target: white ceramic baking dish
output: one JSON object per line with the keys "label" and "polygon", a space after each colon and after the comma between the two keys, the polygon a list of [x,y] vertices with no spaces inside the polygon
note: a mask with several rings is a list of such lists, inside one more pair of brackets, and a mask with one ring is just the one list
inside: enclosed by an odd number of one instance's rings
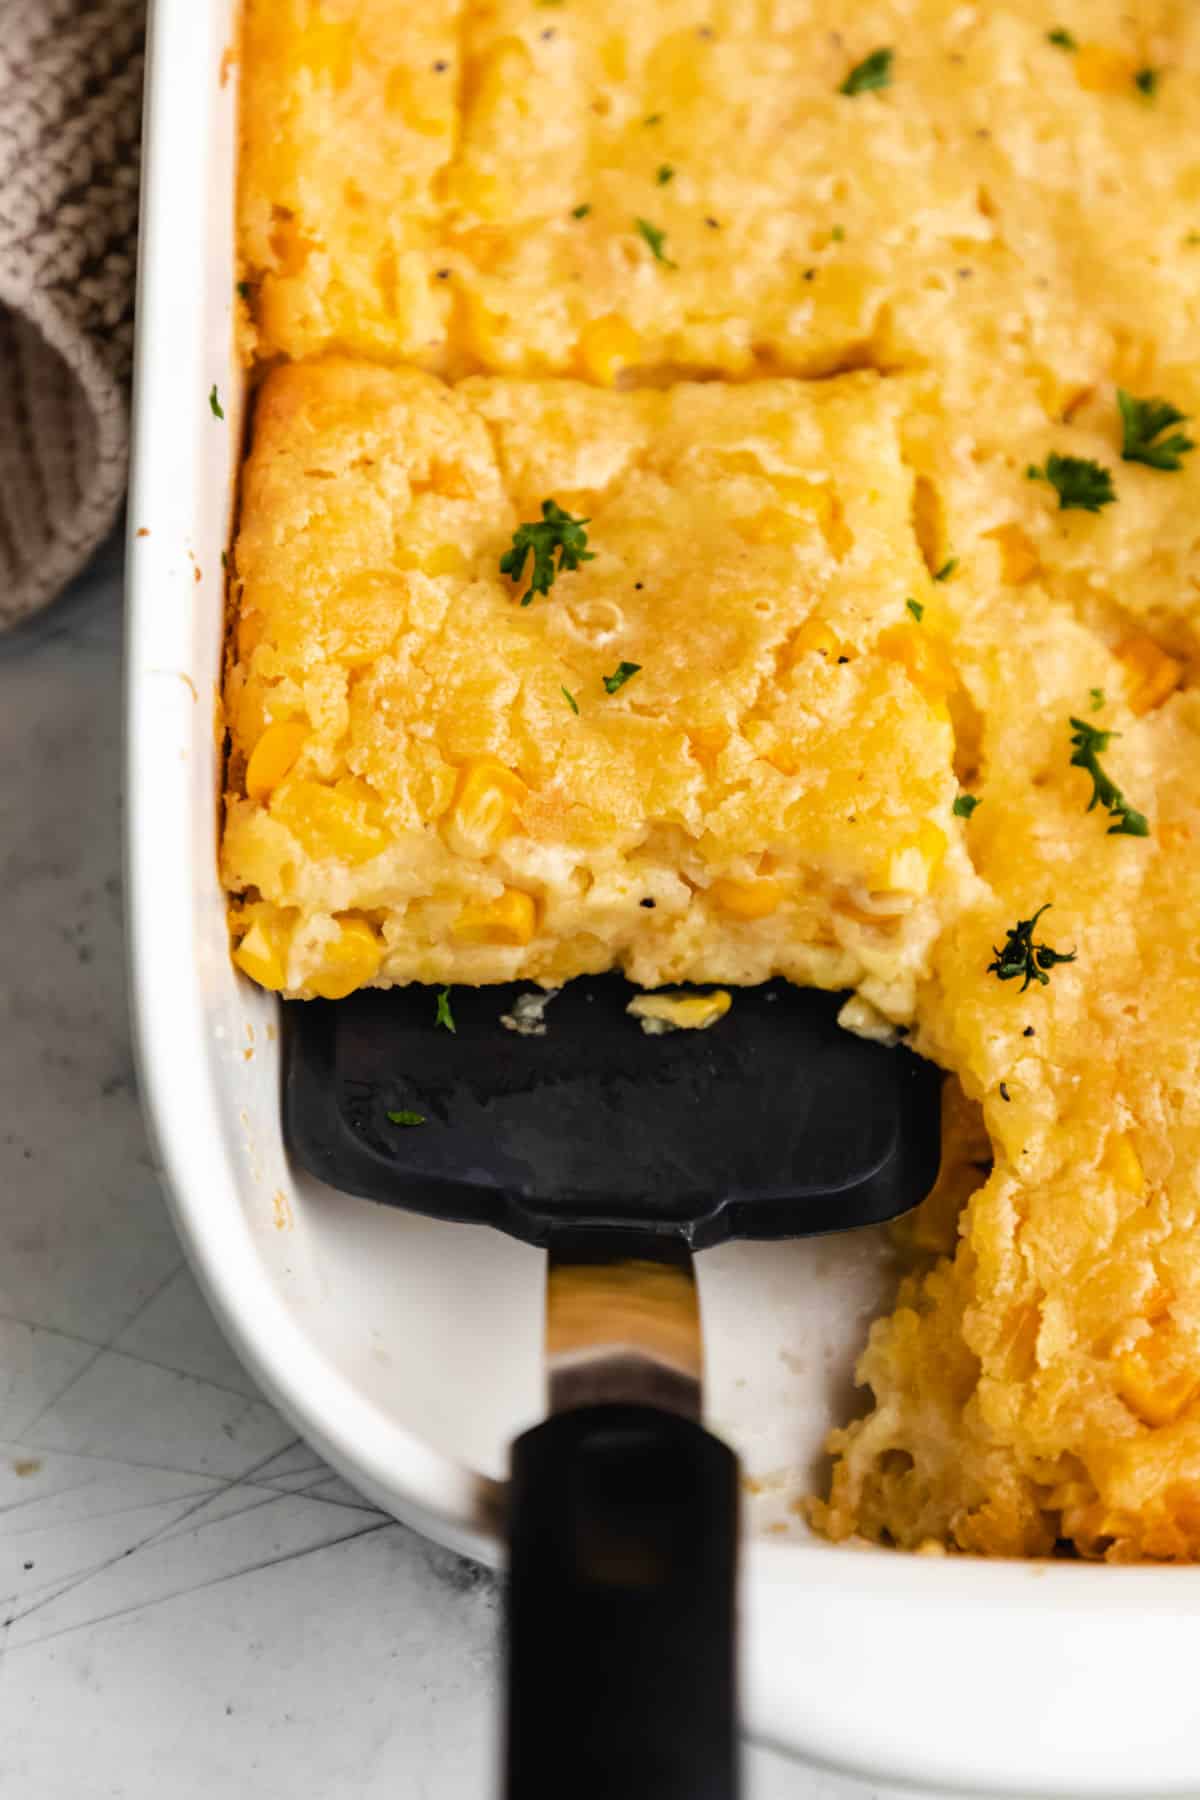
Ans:
{"label": "white ceramic baking dish", "polygon": [[[219,1320],[265,1391],[353,1484],[429,1535],[490,1560],[499,1554],[492,1527],[509,1438],[540,1411],[541,1256],[490,1232],[441,1225],[339,1196],[289,1169],[280,1139],[275,1004],[232,971],[215,865],[219,760],[213,726],[223,619],[222,553],[230,527],[244,400],[232,344],[236,68],[229,57],[237,0],[158,0],[152,6],[137,368],[135,464],[129,512],[128,857],[134,1001],[144,1092],[179,1231]],[[850,1367],[885,1282],[883,1245],[874,1236],[783,1246],[734,1246],[701,1257],[711,1423],[737,1446],[751,1481],[744,1591],[744,1698],[750,1731],[828,1765],[928,1788],[1127,1798],[1200,1789],[1200,1571],[986,1563],[830,1547],[810,1538],[790,1503],[813,1481],[823,1433],[851,1404]],[[225,421],[209,405],[214,384]]]}

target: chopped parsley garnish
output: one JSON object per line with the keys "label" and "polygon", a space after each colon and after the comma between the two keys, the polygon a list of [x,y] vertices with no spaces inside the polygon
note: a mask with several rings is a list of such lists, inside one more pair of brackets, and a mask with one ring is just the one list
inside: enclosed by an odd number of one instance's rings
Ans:
{"label": "chopped parsley garnish", "polygon": [[1055,488],[1059,497],[1059,510],[1077,509],[1095,513],[1117,499],[1109,471],[1095,461],[1051,452],[1047,457],[1044,468],[1030,463],[1026,471],[1028,479],[1044,481]]}
{"label": "chopped parsley garnish", "polygon": [[592,208],[591,203],[582,203],[572,209],[571,217],[577,220],[585,218],[591,212]]}
{"label": "chopped parsley garnish", "polygon": [[219,398],[217,386],[214,382],[209,395],[209,406],[214,417],[220,420],[225,420],[225,414]]}
{"label": "chopped parsley garnish", "polygon": [[578,716],[580,710],[577,701],[570,691],[563,685],[561,691],[573,713]]}
{"label": "chopped parsley garnish", "polygon": [[1194,442],[1182,432],[1173,432],[1165,438],[1161,435],[1172,427],[1186,422],[1186,415],[1162,398],[1137,399],[1118,387],[1117,396],[1123,431],[1122,460],[1140,462],[1152,468],[1164,471],[1178,471],[1181,467],[1181,457],[1195,448]]}
{"label": "chopped parsley garnish", "polygon": [[1089,694],[1091,702],[1091,710],[1094,712],[1102,709],[1106,702],[1104,691],[1098,687],[1093,687],[1089,689]]}
{"label": "chopped parsley garnish", "polygon": [[845,228],[840,224],[835,224],[831,229],[830,237],[832,242],[842,243],[845,239]]}
{"label": "chopped parsley garnish", "polygon": [[648,127],[657,125],[661,122],[663,115],[657,112],[646,116],[643,121],[643,124]]}
{"label": "chopped parsley garnish", "polygon": [[408,1109],[390,1110],[386,1113],[387,1120],[395,1125],[409,1127],[422,1125],[426,1123],[426,1116]]}
{"label": "chopped parsley garnish", "polygon": [[1048,971],[1054,966],[1075,961],[1077,952],[1060,953],[1044,943],[1034,943],[1033,929],[1051,903],[1044,903],[1029,920],[1021,920],[1008,931],[1003,948],[993,947],[993,962],[988,965],[986,972],[995,973],[1001,982],[1022,977],[1021,993],[1033,982],[1048,986],[1049,978]]}
{"label": "chopped parsley garnish", "polygon": [[603,677],[603,684],[608,694],[614,694],[641,670],[642,665],[622,660],[613,674]]}
{"label": "chopped parsley garnish", "polygon": [[672,269],[679,267],[676,262],[666,254],[664,247],[667,233],[639,216],[635,221],[635,228],[646,243],[657,261]]}
{"label": "chopped parsley garnish", "polygon": [[850,69],[837,91],[843,95],[854,96],[864,92],[881,90],[891,86],[894,51],[890,48],[878,48]]}
{"label": "chopped parsley garnish", "polygon": [[1144,67],[1137,70],[1133,78],[1134,85],[1138,92],[1147,99],[1153,99],[1157,90],[1159,78],[1158,71],[1151,67]]}
{"label": "chopped parsley garnish", "polygon": [[250,282],[243,280],[237,283],[237,292],[240,298],[244,301],[248,301],[250,297],[251,291]]}
{"label": "chopped parsley garnish", "polygon": [[949,581],[959,566],[959,558],[950,556],[934,574],[933,580],[942,583]]}
{"label": "chopped parsley garnish", "polygon": [[1087,810],[1091,811],[1098,805],[1103,805],[1115,822],[1108,829],[1107,835],[1149,836],[1149,827],[1145,816],[1129,806],[1120,790],[1101,768],[1098,759],[1116,733],[1096,727],[1072,715],[1069,722],[1072,728],[1071,742],[1073,749],[1070,764],[1084,769],[1092,778],[1093,792]]}
{"label": "chopped parsley garnish", "polygon": [[672,165],[663,162],[656,171],[656,183],[661,186],[665,186],[674,178],[676,171]]}
{"label": "chopped parsley garnish", "polygon": [[[582,561],[594,559],[594,553],[587,549],[587,526],[591,520],[575,518],[559,507],[552,498],[542,502],[542,522],[522,523],[512,535],[512,547],[500,560],[499,569],[515,583],[522,581],[528,555],[533,552],[533,569],[529,587],[521,601],[522,606],[530,604],[535,594],[547,595],[561,569],[575,571]],[[559,552],[557,565],[554,552]]]}
{"label": "chopped parsley garnish", "polygon": [[907,609],[915,620],[919,623],[922,620],[924,612],[924,606],[914,598],[908,597],[905,603]]}
{"label": "chopped parsley garnish", "polygon": [[442,1027],[454,1034],[457,1029],[450,1001],[450,987],[444,987],[438,993],[436,1001],[435,1027]]}
{"label": "chopped parsley garnish", "polygon": [[953,802],[952,811],[954,815],[968,820],[980,803],[979,797],[968,794],[959,794]]}
{"label": "chopped parsley garnish", "polygon": [[1047,40],[1051,45],[1066,51],[1075,51],[1078,47],[1077,41],[1068,29],[1058,27],[1047,33]]}

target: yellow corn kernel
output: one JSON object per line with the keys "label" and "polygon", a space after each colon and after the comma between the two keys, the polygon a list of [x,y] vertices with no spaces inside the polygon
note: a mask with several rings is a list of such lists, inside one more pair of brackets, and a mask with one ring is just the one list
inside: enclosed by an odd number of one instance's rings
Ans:
{"label": "yellow corn kernel", "polygon": [[247,662],[264,638],[265,620],[262,611],[257,610],[239,614],[236,630],[236,647],[239,660]]}
{"label": "yellow corn kernel", "polygon": [[602,40],[599,49],[600,63],[606,78],[610,83],[618,84],[624,81],[627,75],[627,50],[625,37],[619,34],[613,34]]}
{"label": "yellow corn kernel", "polygon": [[777,910],[783,899],[784,891],[781,883],[768,877],[745,880],[722,876],[713,882],[709,891],[718,907],[736,917],[748,920],[757,920],[768,916]]}
{"label": "yellow corn kernel", "polygon": [[885,657],[900,664],[916,687],[931,704],[945,703],[957,686],[957,676],[946,647],[934,631],[927,626],[898,624],[883,632],[878,641],[878,650]]}
{"label": "yellow corn kernel", "polygon": [[1144,1170],[1131,1138],[1125,1133],[1110,1134],[1100,1166],[1121,1186],[1135,1194],[1143,1194],[1145,1187]]}
{"label": "yellow corn kernel", "polygon": [[331,1000],[340,999],[371,981],[378,971],[383,957],[383,945],[367,922],[354,916],[339,920],[339,936],[323,947],[321,967],[308,977],[307,985],[317,996]]}
{"label": "yellow corn kernel", "polygon": [[327,76],[336,90],[348,85],[354,65],[357,24],[352,20],[325,20],[318,17],[311,20],[295,40],[293,53],[297,65],[319,79]]}
{"label": "yellow corn kernel", "polygon": [[1119,92],[1130,89],[1135,73],[1135,65],[1132,59],[1121,52],[1102,45],[1085,44],[1080,46],[1074,57],[1075,74],[1078,85],[1086,91],[1097,92]]}
{"label": "yellow corn kernel", "polygon": [[1126,697],[1133,713],[1141,715],[1161,705],[1180,683],[1184,671],[1182,663],[1164,651],[1146,634],[1134,634],[1118,644],[1114,653],[1124,667]]}
{"label": "yellow corn kernel", "polygon": [[590,321],[583,327],[577,344],[577,358],[582,373],[591,380],[603,386],[613,386],[623,370],[637,361],[641,347],[639,335],[623,315],[613,313]]}
{"label": "yellow corn kernel", "polygon": [[1164,1426],[1177,1419],[1200,1387],[1200,1374],[1179,1335],[1168,1323],[1157,1327],[1151,1335],[1140,1340],[1133,1350],[1115,1360],[1118,1394],[1142,1422],[1151,1426]]}
{"label": "yellow corn kernel", "polygon": [[791,635],[790,650],[793,656],[808,654],[819,654],[830,662],[842,653],[842,646],[827,622],[818,615],[812,615]]}
{"label": "yellow corn kernel", "polygon": [[308,735],[308,728],[299,721],[285,720],[268,725],[251,752],[246,769],[246,793],[251,800],[265,800],[283,780],[295,763]]}
{"label": "yellow corn kernel", "polygon": [[730,1010],[731,997],[727,990],[718,989],[705,994],[684,994],[669,992],[639,995],[627,1006],[626,1011],[641,1022],[643,1030],[652,1036],[675,1029],[694,1030],[708,1029]]}
{"label": "yellow corn kernel", "polygon": [[1003,580],[1010,585],[1019,585],[1031,579],[1038,573],[1040,565],[1036,547],[1025,531],[1017,524],[1004,524],[983,534],[995,542],[1000,554]]}
{"label": "yellow corn kernel", "polygon": [[443,826],[446,839],[452,849],[464,856],[481,857],[492,853],[503,838],[515,828],[515,812],[529,790],[515,773],[494,758],[483,757],[467,762],[460,771],[455,794]]}
{"label": "yellow corn kernel", "polygon": [[357,866],[382,852],[388,841],[388,834],[381,821],[379,801],[367,784],[349,776],[331,787],[315,781],[292,781],[278,791],[272,802],[271,813],[292,831],[309,855],[318,859],[337,858]]}
{"label": "yellow corn kernel", "polygon": [[401,118],[408,128],[424,136],[437,137],[448,131],[452,112],[446,103],[439,100],[436,88],[424,82],[409,69],[397,65],[390,73],[385,84],[385,105],[388,111]]}
{"label": "yellow corn kernel", "polygon": [[[460,284],[457,295],[459,310],[459,325],[466,348],[484,365],[490,367],[501,365],[505,351],[505,342],[508,331],[507,322],[491,310],[478,295]],[[497,201],[501,217],[505,216],[504,208],[507,202]]]}
{"label": "yellow corn kernel", "polygon": [[405,571],[417,571],[431,577],[463,574],[467,567],[467,560],[462,550],[452,543],[441,543],[421,549],[402,547],[396,552],[394,560],[397,567]]}
{"label": "yellow corn kernel", "polygon": [[537,926],[537,906],[532,896],[520,890],[507,888],[497,900],[468,903],[460,913],[453,926],[453,935],[462,942],[509,946],[524,946],[532,940]]}
{"label": "yellow corn kernel", "polygon": [[888,857],[879,886],[886,891],[921,896],[928,892],[932,879],[944,856],[947,846],[947,838],[940,828],[926,820],[920,826],[914,839],[894,849]]}
{"label": "yellow corn kernel", "polygon": [[271,991],[282,991],[287,985],[287,953],[290,931],[280,922],[259,916],[232,951],[233,961],[255,982]]}

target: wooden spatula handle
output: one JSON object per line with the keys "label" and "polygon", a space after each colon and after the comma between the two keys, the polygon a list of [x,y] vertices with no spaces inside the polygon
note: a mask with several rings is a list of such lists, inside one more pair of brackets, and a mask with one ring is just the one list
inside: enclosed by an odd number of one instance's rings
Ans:
{"label": "wooden spatula handle", "polygon": [[739,1468],[730,1449],[692,1420],[650,1406],[604,1403],[556,1414],[518,1439],[513,1448],[511,1495],[506,1800],[544,1800],[557,1794],[575,1800],[737,1800],[738,1767],[734,1640]]}

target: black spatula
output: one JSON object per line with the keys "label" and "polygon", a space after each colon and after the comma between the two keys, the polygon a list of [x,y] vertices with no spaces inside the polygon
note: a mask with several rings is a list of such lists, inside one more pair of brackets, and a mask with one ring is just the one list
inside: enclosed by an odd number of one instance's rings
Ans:
{"label": "black spatula", "polygon": [[910,1208],[930,1189],[937,1173],[940,1075],[906,1051],[860,1040],[836,1026],[839,998],[775,983],[737,991],[731,1012],[708,1030],[648,1037],[625,1011],[633,990],[614,976],[573,982],[548,1005],[545,1036],[506,1031],[522,989],[455,989],[452,1031],[436,1027],[433,992],[414,988],[285,1007],[285,1130],[294,1157],[326,1184],[433,1216],[493,1225],[550,1251],[547,1320],[550,1417],[514,1444],[510,1501],[508,1800],[731,1800],[737,1791],[734,1620],[738,1480],[734,1454],[700,1425],[702,1351],[691,1252],[730,1238],[791,1238],[881,1222]]}

